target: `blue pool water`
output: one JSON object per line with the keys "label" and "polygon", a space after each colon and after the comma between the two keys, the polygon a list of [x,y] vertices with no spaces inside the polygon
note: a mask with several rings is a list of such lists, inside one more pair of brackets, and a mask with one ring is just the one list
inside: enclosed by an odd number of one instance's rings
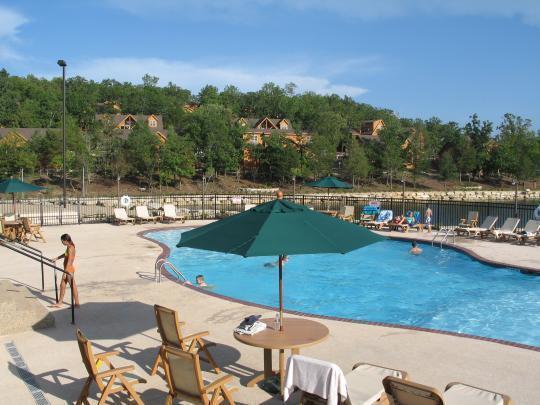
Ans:
{"label": "blue pool water", "polygon": [[[291,256],[284,268],[284,305],[286,309],[316,314],[437,329],[511,341],[540,347],[540,277],[522,274],[514,270],[489,266],[456,251],[423,245],[424,253],[418,257],[408,254],[410,243],[387,240],[344,255],[332,254]],[[227,296],[265,305],[278,306],[278,271],[276,267],[268,268],[263,264],[276,261],[277,257],[259,257],[251,258],[186,248],[175,248],[181,236],[181,230],[151,232],[148,236],[171,247],[170,261],[193,283],[197,274],[204,274],[207,283],[214,286],[214,292]]]}

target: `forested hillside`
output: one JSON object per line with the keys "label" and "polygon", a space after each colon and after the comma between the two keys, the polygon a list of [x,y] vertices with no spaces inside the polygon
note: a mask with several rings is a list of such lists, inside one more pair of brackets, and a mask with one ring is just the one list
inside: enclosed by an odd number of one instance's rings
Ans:
{"label": "forested hillside", "polygon": [[[232,85],[221,90],[207,85],[197,95],[172,83],[163,85],[158,78],[146,75],[140,85],[107,80],[97,83],[78,76],[67,80],[67,115],[68,168],[70,178],[80,178],[83,166],[87,175],[111,179],[128,178],[153,186],[159,183],[175,186],[182,178],[204,174],[210,176],[242,172],[242,161],[246,149],[259,163],[257,169],[245,175],[256,181],[284,183],[293,179],[312,179],[334,173],[350,181],[367,183],[373,181],[390,183],[405,176],[413,182],[424,173],[430,173],[442,180],[458,179],[495,180],[508,178],[520,181],[533,179],[540,175],[540,134],[534,131],[528,119],[508,113],[497,123],[485,121],[472,112],[466,125],[442,121],[436,117],[426,120],[399,117],[391,111],[356,102],[351,98],[310,93],[297,94],[293,83],[282,88],[271,83],[265,84],[259,91],[243,93]],[[61,128],[62,80],[11,76],[4,69],[0,73],[0,128]],[[5,138],[0,141],[0,177],[8,177],[24,171],[52,178],[60,173],[62,158],[61,132],[49,129],[44,135],[36,136],[26,143]],[[259,117],[288,118],[297,132],[310,132],[310,144],[299,146],[278,135],[267,137],[264,145],[248,145],[243,139],[243,129],[236,123],[237,117]],[[96,113],[119,113],[116,104],[124,114],[161,114],[169,136],[165,143],[160,142],[146,126],[138,125],[125,140],[116,135],[114,128],[96,120]],[[378,141],[359,141],[351,135],[351,129],[358,128],[364,120],[383,119],[385,124]],[[184,105],[190,102],[197,103],[198,108],[191,112],[184,111]],[[336,152],[341,152],[342,160],[336,160]]]}

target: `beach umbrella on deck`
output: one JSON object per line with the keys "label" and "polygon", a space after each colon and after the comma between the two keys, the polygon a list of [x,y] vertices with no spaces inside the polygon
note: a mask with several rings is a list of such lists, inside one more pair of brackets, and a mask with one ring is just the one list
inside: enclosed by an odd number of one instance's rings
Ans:
{"label": "beach umbrella on deck", "polygon": [[15,193],[29,192],[33,192],[43,190],[46,188],[31,184],[20,181],[16,179],[8,179],[0,182],[0,193],[12,193],[12,200],[14,215],[16,212]]}
{"label": "beach umbrella on deck", "polygon": [[346,253],[382,240],[384,238],[362,227],[311,210],[307,207],[287,200],[278,199],[260,205],[238,214],[190,231],[183,233],[177,247],[187,247],[240,255],[244,257],[265,256],[279,256],[279,301],[280,319],[283,320],[283,293],[282,274],[283,256],[288,255],[299,254]]}
{"label": "beach umbrella on deck", "polygon": [[332,176],[328,176],[317,181],[306,183],[305,185],[312,187],[319,188],[327,188],[328,200],[327,208],[329,206],[329,202],[330,188],[347,189],[351,189],[353,186],[350,184],[342,181]]}

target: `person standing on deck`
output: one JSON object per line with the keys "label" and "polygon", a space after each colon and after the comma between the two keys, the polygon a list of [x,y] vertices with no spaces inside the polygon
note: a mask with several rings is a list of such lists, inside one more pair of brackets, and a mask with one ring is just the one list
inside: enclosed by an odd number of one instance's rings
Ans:
{"label": "person standing on deck", "polygon": [[426,225],[428,229],[428,233],[430,233],[432,230],[432,221],[433,213],[430,207],[428,205],[425,212],[425,225]]}
{"label": "person standing on deck", "polygon": [[63,234],[61,237],[61,243],[67,247],[65,253],[64,253],[57,257],[49,259],[53,262],[63,258],[64,259],[63,266],[65,273],[63,275],[60,286],[60,294],[57,303],[52,307],[61,307],[63,304],[63,299],[65,294],[66,284],[69,282],[73,292],[74,303],[76,307],[80,307],[77,286],[75,282],[74,275],[75,270],[74,263],[76,251],[74,242],[72,240],[69,234]]}

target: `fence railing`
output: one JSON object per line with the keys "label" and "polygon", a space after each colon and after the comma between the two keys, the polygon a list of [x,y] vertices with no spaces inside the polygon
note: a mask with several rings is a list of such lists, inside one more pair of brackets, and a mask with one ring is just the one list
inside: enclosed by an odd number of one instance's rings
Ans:
{"label": "fence railing", "polygon": [[[534,212],[538,205],[529,201],[518,201],[517,205],[511,201],[498,202],[490,201],[464,201],[436,199],[426,200],[395,198],[378,198],[381,208],[392,210],[395,215],[411,211],[420,211],[422,218],[428,205],[433,212],[433,226],[438,227],[456,225],[461,218],[467,218],[468,211],[479,211],[480,221],[489,215],[499,216],[499,225],[507,218],[517,216],[520,220],[520,228],[534,216]],[[159,215],[161,206],[165,203],[176,205],[177,214],[184,214],[191,219],[217,219],[236,214],[244,210],[247,204],[262,204],[275,198],[273,194],[184,194],[176,195],[133,196],[127,210],[129,215],[134,216],[134,206],[139,205],[146,205],[151,213]],[[120,206],[118,197],[88,197],[90,198],[69,199],[64,209],[61,199],[55,198],[26,199],[17,201],[17,215],[21,217],[29,217],[33,223],[44,226],[55,225],[112,222],[114,215],[114,208]],[[300,195],[286,195],[285,198],[300,204],[310,206],[317,210],[337,210],[346,205],[355,206],[355,215],[358,220],[363,207],[375,199],[371,198],[342,195],[325,195],[304,194]],[[0,200],[0,216],[8,215],[13,212],[11,200]]]}

